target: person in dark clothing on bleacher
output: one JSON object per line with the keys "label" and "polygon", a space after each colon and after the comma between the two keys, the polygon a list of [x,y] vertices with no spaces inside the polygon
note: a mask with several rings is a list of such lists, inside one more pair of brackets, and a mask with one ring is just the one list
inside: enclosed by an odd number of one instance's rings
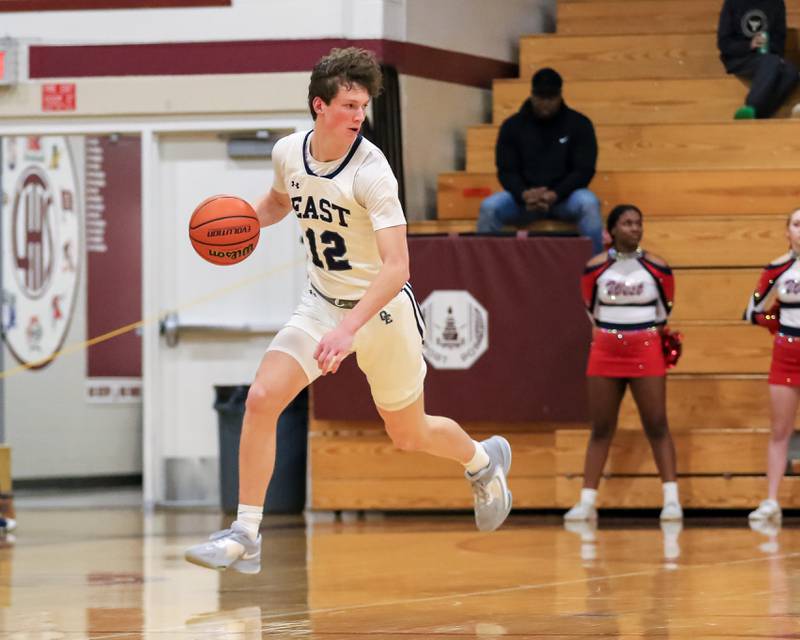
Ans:
{"label": "person in dark clothing on bleacher", "polygon": [[533,75],[531,96],[522,106],[519,112],[508,118],[501,126],[496,146],[496,162],[498,179],[505,190],[489,196],[481,204],[477,229],[479,233],[500,232],[505,225],[522,226],[542,218],[552,218],[575,222],[581,235],[591,238],[594,255],[603,251],[602,224],[599,199],[587,188],[594,175],[597,156],[597,143],[592,122],[584,115],[568,107],[562,99],[562,78],[554,69],[542,68]]}
{"label": "person in dark clothing on bleacher", "polygon": [[[738,119],[767,118],[773,115],[792,92],[800,78],[797,67],[784,58],[786,35],[786,8],[783,0],[725,0],[721,10],[718,29],[718,45],[721,59],[727,72],[751,80],[751,87],[744,105],[737,110],[734,117]],[[800,117],[800,107],[796,106],[792,114]]]}

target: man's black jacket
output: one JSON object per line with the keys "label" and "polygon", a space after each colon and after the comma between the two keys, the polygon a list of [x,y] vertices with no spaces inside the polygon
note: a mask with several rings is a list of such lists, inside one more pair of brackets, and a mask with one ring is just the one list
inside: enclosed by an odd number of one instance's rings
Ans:
{"label": "man's black jacket", "polygon": [[751,39],[758,33],[767,32],[768,36],[769,51],[782,57],[784,56],[786,33],[786,8],[783,0],[725,0],[720,13],[717,37],[720,56],[726,67],[729,61],[758,53],[750,48]]}
{"label": "man's black jacket", "polygon": [[496,164],[499,181],[505,190],[509,191],[517,202],[522,204],[522,192],[528,188],[544,186],[556,192],[560,201],[568,197],[574,190],[587,187],[594,175],[597,156],[597,143],[593,126],[588,118],[564,104],[556,116],[548,120],[542,120],[535,117],[530,101],[526,100],[519,112],[508,118],[501,126],[496,146]]}

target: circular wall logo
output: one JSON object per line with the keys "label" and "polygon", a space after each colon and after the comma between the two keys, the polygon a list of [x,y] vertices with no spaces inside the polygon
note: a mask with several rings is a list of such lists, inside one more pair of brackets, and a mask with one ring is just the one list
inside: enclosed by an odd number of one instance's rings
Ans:
{"label": "circular wall logo", "polygon": [[35,137],[7,137],[3,139],[2,168],[2,250],[3,270],[1,319],[3,336],[10,351],[20,363],[38,367],[46,365],[63,344],[73,313],[83,254],[80,214],[78,210],[77,181],[71,155],[64,137]]}
{"label": "circular wall logo", "polygon": [[438,369],[469,369],[488,348],[488,311],[466,290],[438,290],[432,292],[421,305],[427,329],[424,347],[424,356],[432,366]]}

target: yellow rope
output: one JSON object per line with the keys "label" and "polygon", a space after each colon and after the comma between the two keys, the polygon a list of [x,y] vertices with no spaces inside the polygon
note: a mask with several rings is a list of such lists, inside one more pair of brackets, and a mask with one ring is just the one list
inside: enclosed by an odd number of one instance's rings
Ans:
{"label": "yellow rope", "polygon": [[191,300],[173,309],[162,312],[118,328],[101,335],[79,342],[68,345],[48,357],[35,361],[23,364],[0,372],[0,379],[4,379],[27,370],[40,367],[60,356],[67,355],[106,341],[123,334],[160,321],[169,314],[183,311],[218,298],[223,295],[252,284],[263,279],[274,276],[279,273],[302,263],[299,259],[282,264],[258,274],[243,279],[231,285],[225,286]]}

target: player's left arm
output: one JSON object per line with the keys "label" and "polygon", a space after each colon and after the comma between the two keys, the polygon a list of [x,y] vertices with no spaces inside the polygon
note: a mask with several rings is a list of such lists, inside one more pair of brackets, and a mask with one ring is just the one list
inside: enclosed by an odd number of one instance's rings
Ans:
{"label": "player's left arm", "polygon": [[406,224],[375,230],[376,241],[382,264],[378,274],[356,306],[347,313],[339,325],[323,337],[314,353],[323,375],[337,372],[340,363],[352,349],[355,333],[393,299],[409,279],[409,257],[406,236]]}

